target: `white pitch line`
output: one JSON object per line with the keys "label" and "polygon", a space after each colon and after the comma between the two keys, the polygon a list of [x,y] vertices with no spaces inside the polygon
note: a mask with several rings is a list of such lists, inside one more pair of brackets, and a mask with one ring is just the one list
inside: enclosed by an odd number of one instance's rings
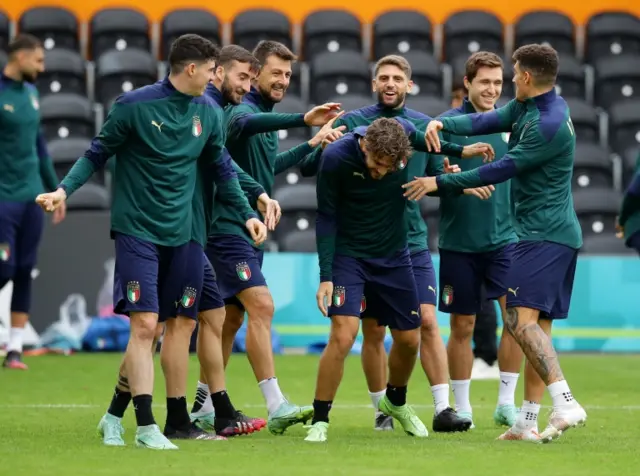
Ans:
{"label": "white pitch line", "polygon": [[[84,404],[0,404],[0,409],[7,409],[11,408],[20,409],[83,409],[106,408],[106,405]],[[640,405],[607,406],[597,405],[586,405],[585,410],[608,411],[640,411]],[[371,405],[359,404],[334,404],[331,409],[356,410],[372,410]],[[265,408],[265,404],[246,404],[237,406],[239,408]],[[410,406],[416,409],[432,409],[434,405],[425,405],[419,404]],[[486,405],[472,405],[474,409],[494,409],[496,406]],[[154,408],[161,408],[165,405],[159,404],[154,404]],[[546,409],[552,407],[542,407]]]}

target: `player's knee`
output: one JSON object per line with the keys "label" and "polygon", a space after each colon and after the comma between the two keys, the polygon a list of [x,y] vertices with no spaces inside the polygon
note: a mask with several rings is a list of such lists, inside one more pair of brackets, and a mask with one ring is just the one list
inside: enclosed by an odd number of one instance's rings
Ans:
{"label": "player's knee", "polygon": [[192,319],[178,317],[173,319],[169,319],[166,323],[166,332],[167,336],[172,335],[188,336],[190,337],[195,329],[196,321]]}
{"label": "player's knee", "polygon": [[245,316],[245,310],[240,308],[235,305],[226,305],[225,308],[224,324],[223,328],[225,333],[230,333],[234,335],[236,334],[243,324]]}
{"label": "player's knee", "polygon": [[332,320],[331,335],[330,333],[329,344],[340,351],[345,357],[351,349],[356,339],[359,327],[359,321],[357,318],[345,317],[334,317]]}
{"label": "player's knee", "polygon": [[472,338],[475,324],[475,316],[469,315],[452,314],[451,319],[451,333],[450,338],[462,341],[470,340]]}
{"label": "player's knee", "polygon": [[405,353],[417,353],[420,343],[420,332],[418,328],[414,330],[405,330],[401,331],[397,330],[393,331],[392,332],[394,344],[398,345]]}
{"label": "player's knee", "polygon": [[363,342],[363,346],[372,347],[377,348],[384,345],[384,341],[386,334],[386,327],[378,325],[377,321],[370,319],[362,319]]}
{"label": "player's knee", "polygon": [[157,315],[153,313],[132,313],[130,317],[130,336],[132,340],[148,342],[149,346],[154,339],[156,333],[157,321]]}
{"label": "player's knee", "polygon": [[439,328],[436,317],[435,306],[429,305],[421,305],[421,330],[422,338],[431,338],[436,336],[439,337]]}
{"label": "player's knee", "polygon": [[198,314],[198,320],[201,327],[205,326],[212,331],[218,336],[222,335],[222,331],[225,320],[225,311],[223,307],[218,309],[212,309],[202,312]]}
{"label": "player's knee", "polygon": [[255,294],[251,300],[244,304],[249,318],[249,325],[257,321],[270,324],[274,314],[274,305],[273,300],[269,292],[267,291]]}

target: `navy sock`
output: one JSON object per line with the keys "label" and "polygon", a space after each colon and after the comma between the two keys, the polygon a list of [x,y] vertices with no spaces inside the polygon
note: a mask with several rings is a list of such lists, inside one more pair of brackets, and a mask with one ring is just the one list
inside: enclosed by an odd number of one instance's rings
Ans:
{"label": "navy sock", "polygon": [[152,425],[156,423],[152,413],[152,395],[137,395],[132,398],[138,427]]}
{"label": "navy sock", "polygon": [[329,412],[332,405],[332,401],[327,401],[313,400],[314,415],[312,420],[312,424],[315,424],[317,422],[324,422],[329,423]]}
{"label": "navy sock", "polygon": [[387,383],[386,395],[390,402],[395,406],[402,406],[406,404],[407,386],[394,387]]}

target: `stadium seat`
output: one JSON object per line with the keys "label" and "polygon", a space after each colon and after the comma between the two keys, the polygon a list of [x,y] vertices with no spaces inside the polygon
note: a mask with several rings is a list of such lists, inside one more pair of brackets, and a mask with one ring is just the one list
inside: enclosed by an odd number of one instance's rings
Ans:
{"label": "stadium seat", "polygon": [[146,85],[154,83],[158,78],[157,63],[150,53],[139,49],[130,48],[122,51],[112,50],[102,55],[97,61],[96,74],[96,101],[107,104],[122,93]]}
{"label": "stadium seat", "polygon": [[108,191],[104,186],[94,183],[88,182],[78,189],[67,201],[67,211],[74,211],[105,210],[110,209],[110,195]]}
{"label": "stadium seat", "polygon": [[610,188],[594,188],[577,190],[573,192],[574,206],[577,215],[582,229],[583,235],[590,235],[604,233],[615,233],[615,223],[622,197],[620,193]]}
{"label": "stadium seat", "polygon": [[374,20],[373,29],[373,48],[375,61],[386,55],[393,54],[399,54],[403,55],[411,51],[421,51],[433,54],[432,27],[430,20],[420,12],[405,10],[397,10],[383,13]]}
{"label": "stadium seat", "polygon": [[51,50],[55,48],[64,48],[76,51],[79,51],[79,24],[75,14],[65,8],[47,7],[39,7],[26,10],[21,16],[18,23],[19,31],[23,33],[29,33],[39,38],[43,43],[45,50]]}
{"label": "stadium seat", "polygon": [[233,43],[238,44],[251,52],[260,40],[270,40],[279,42],[284,44],[288,47],[292,49],[291,26],[289,19],[282,13],[278,11],[270,9],[254,9],[244,11],[235,17],[232,24],[233,34]]}
{"label": "stadium seat", "polygon": [[317,253],[316,238],[316,234],[314,229],[307,229],[305,230],[294,230],[283,237],[279,242],[279,251],[284,252],[311,253]]}
{"label": "stadium seat", "polygon": [[321,10],[313,12],[306,17],[302,26],[304,60],[309,61],[319,54],[326,52],[334,53],[340,51],[353,51],[362,54],[362,26],[359,19],[353,14],[345,10]]}
{"label": "stadium seat", "polygon": [[[64,177],[78,159],[90,148],[91,142],[91,138],[68,138],[64,139],[55,139],[48,142],[48,150],[52,160],[55,170],[60,178]],[[104,169],[95,172],[89,180],[89,183],[104,185]]]}
{"label": "stadium seat", "polygon": [[616,152],[621,154],[630,148],[640,146],[640,96],[636,99],[617,103],[610,108],[609,113],[609,142]]}
{"label": "stadium seat", "polygon": [[614,184],[613,169],[609,151],[602,147],[593,144],[585,143],[577,144],[575,155],[574,169],[572,183],[574,190],[593,187],[600,188],[613,188]]}
{"label": "stadium seat", "polygon": [[161,25],[161,56],[163,59],[167,58],[170,47],[173,41],[181,35],[189,33],[200,35],[212,41],[218,45],[222,45],[220,31],[221,26],[218,18],[208,10],[195,8],[191,9],[185,9],[177,9],[170,12],[163,18]]}
{"label": "stadium seat", "polygon": [[48,52],[45,57],[45,71],[39,75],[36,84],[41,96],[49,94],[68,93],[83,95],[87,93],[86,65],[85,61],[78,52],[65,49],[55,49]]}
{"label": "stadium seat", "polygon": [[623,155],[623,186],[625,190],[630,183],[638,167],[640,159],[640,146],[632,147],[626,150]]}
{"label": "stadium seat", "polygon": [[137,10],[125,8],[108,8],[98,11],[90,20],[90,33],[91,55],[94,60],[98,60],[101,55],[110,50],[122,51],[129,48],[135,48],[150,51],[150,40],[149,35],[150,25],[148,19]]}
{"label": "stadium seat", "polygon": [[340,102],[342,109],[346,111],[350,111],[373,105],[376,103],[376,100],[372,94],[367,95],[355,94],[347,94],[342,96],[338,96],[330,99],[329,102]]}
{"label": "stadium seat", "polygon": [[[276,191],[281,188],[301,184],[315,185],[316,177],[303,177],[297,167],[292,167],[281,173],[276,175],[274,180],[273,191]],[[297,142],[281,141],[280,144],[287,142],[281,150],[283,152],[300,144]]]}
{"label": "stadium seat", "polygon": [[5,52],[9,42],[10,32],[10,27],[11,21],[9,17],[2,11],[0,11],[0,51]]}
{"label": "stadium seat", "polygon": [[559,53],[561,57],[568,56],[573,56],[577,53],[574,40],[575,36],[575,26],[570,18],[561,13],[553,11],[533,11],[520,17],[514,26],[515,34],[515,49],[523,45],[536,43],[543,44],[550,44]]}
{"label": "stadium seat", "polygon": [[465,10],[452,15],[444,22],[444,59],[451,59],[484,50],[495,52],[502,55],[504,49],[503,42],[503,26],[498,17],[491,13],[478,10]]}
{"label": "stadium seat", "polygon": [[92,138],[95,134],[95,115],[91,104],[86,97],[74,94],[56,94],[43,97],[40,106],[41,124],[46,140],[74,138]]}
{"label": "stadium seat", "polygon": [[417,111],[432,117],[436,117],[445,112],[451,109],[450,104],[439,97],[419,96],[408,96],[405,103],[406,107]]}
{"label": "stadium seat", "polygon": [[337,95],[341,96],[347,94],[359,94],[366,95],[371,92],[371,73],[367,62],[361,54],[350,51],[342,51],[335,53],[321,53],[312,60],[311,75],[311,89],[313,93],[312,102],[323,103],[330,98]]}
{"label": "stadium seat", "polygon": [[301,98],[306,101],[308,98],[303,97],[303,91],[302,84],[303,80],[302,75],[302,63],[297,61],[292,64],[292,74],[290,78],[290,82],[286,92],[286,96],[292,95]]}
{"label": "stadium seat", "polygon": [[620,12],[602,12],[591,17],[588,21],[586,27],[586,50],[585,54],[587,62],[593,64],[599,59],[611,55],[615,56],[623,54],[640,54],[640,19],[630,13]]}
{"label": "stadium seat", "polygon": [[595,95],[595,101],[597,105],[607,108],[619,101],[627,101],[631,98],[640,98],[640,54],[636,55],[622,55],[603,58],[596,62]]}
{"label": "stadium seat", "polygon": [[275,235],[278,242],[288,234],[296,230],[303,230],[314,229],[317,204],[315,186],[314,184],[302,183],[279,188],[275,191],[272,198],[279,202],[283,212],[282,217],[278,226],[275,231]]}
{"label": "stadium seat", "polygon": [[[287,93],[283,101],[275,105],[274,112],[285,113],[306,113],[309,108],[300,98]],[[311,129],[307,127],[301,127],[285,130],[280,130],[278,135],[281,140],[290,138],[291,139],[296,139],[299,143],[308,140],[311,136]]]}
{"label": "stadium seat", "polygon": [[571,97],[585,99],[586,97],[586,91],[585,72],[583,66],[575,57],[567,55],[564,56],[560,55],[560,62],[556,85],[556,92],[561,95],[566,99]]}
{"label": "stadium seat", "polygon": [[[513,80],[513,68],[511,60],[501,55],[503,62],[503,76],[502,97],[507,98],[508,100],[512,99],[515,95]],[[466,63],[470,55],[471,54],[464,54],[453,59],[450,63],[451,64],[453,77],[462,82],[462,81],[466,74]]]}
{"label": "stadium seat", "polygon": [[439,234],[438,230],[439,226],[439,219],[440,215],[439,213],[440,199],[436,197],[426,197],[419,201],[421,214],[427,225],[428,229],[428,246],[430,251],[434,252],[438,252],[438,240]]}
{"label": "stadium seat", "polygon": [[601,143],[600,133],[599,118],[597,110],[583,99],[571,98],[567,98],[566,101],[570,110],[570,114],[576,135],[576,139],[578,143],[587,142],[596,144]]}
{"label": "stadium seat", "polygon": [[418,51],[411,51],[403,55],[411,66],[412,72],[412,78],[414,85],[410,94],[413,96],[421,95],[428,96],[441,96],[443,93],[443,87],[442,72],[439,64],[435,58],[429,53]]}
{"label": "stadium seat", "polygon": [[625,241],[616,237],[614,233],[609,230],[596,235],[586,235],[583,239],[583,246],[579,251],[584,254],[601,255],[637,255],[636,251],[625,246]]}

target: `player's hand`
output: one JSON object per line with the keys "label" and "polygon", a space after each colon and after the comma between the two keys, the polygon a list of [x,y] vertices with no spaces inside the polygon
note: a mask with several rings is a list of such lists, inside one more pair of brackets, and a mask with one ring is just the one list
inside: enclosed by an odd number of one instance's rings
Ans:
{"label": "player's hand", "polygon": [[261,245],[266,240],[267,236],[267,229],[266,225],[256,218],[250,218],[245,225],[250,234],[250,235],[256,246]]}
{"label": "player's hand", "polygon": [[445,157],[443,163],[444,169],[444,173],[458,173],[461,171],[460,167],[456,164],[450,164],[448,157]]}
{"label": "player's hand", "polygon": [[53,225],[56,225],[60,223],[65,219],[66,215],[66,201],[62,201],[58,207],[54,210],[52,220]]}
{"label": "player's hand", "polygon": [[486,186],[475,188],[467,189],[463,190],[463,194],[468,195],[474,196],[482,200],[488,199],[492,196],[492,192],[496,189],[493,185],[488,185],[490,186]]}
{"label": "player's hand", "polygon": [[344,131],[346,130],[346,126],[342,125],[334,129],[334,125],[337,119],[339,119],[346,111],[340,111],[337,115],[328,121],[319,131],[309,142],[309,145],[314,148],[321,144],[325,138],[332,137],[338,138],[342,136]]}
{"label": "player's hand", "polygon": [[35,200],[37,204],[41,206],[44,210],[44,211],[49,213],[53,212],[58,208],[65,202],[67,197],[66,192],[60,188],[53,192],[41,194],[37,196]]}
{"label": "player's hand", "polygon": [[429,193],[437,191],[438,187],[437,186],[436,177],[414,177],[414,180],[401,186],[405,189],[404,197],[405,197],[409,200],[419,200]]}
{"label": "player's hand", "polygon": [[273,231],[279,222],[282,212],[278,201],[271,199],[265,192],[258,197],[257,205],[258,209],[264,218],[264,223],[269,231]]}
{"label": "player's hand", "polygon": [[305,114],[304,119],[306,126],[322,126],[336,116],[341,106],[341,103],[326,103],[315,107]]}
{"label": "player's hand", "polygon": [[624,239],[624,229],[619,223],[619,217],[616,217],[615,224],[616,233],[616,237],[620,239]]}
{"label": "player's hand", "polygon": [[337,140],[343,136],[344,135],[343,131],[345,130],[345,126],[340,126],[340,127],[332,130],[326,135],[324,137],[321,143],[321,146],[323,150],[328,144],[329,144]]}
{"label": "player's hand", "polygon": [[330,281],[320,282],[316,295],[317,303],[318,308],[325,317],[328,316],[328,308],[332,298],[333,292],[333,283]]}
{"label": "player's hand", "polygon": [[495,156],[495,152],[493,148],[490,144],[486,143],[482,143],[478,142],[468,146],[464,146],[462,153],[462,158],[470,158],[479,156],[483,156],[484,162],[490,162],[494,160]]}
{"label": "player's hand", "polygon": [[431,120],[428,124],[425,135],[425,139],[428,152],[435,152],[439,153],[441,146],[440,142],[439,133],[443,128],[443,124],[439,121],[435,120]]}

